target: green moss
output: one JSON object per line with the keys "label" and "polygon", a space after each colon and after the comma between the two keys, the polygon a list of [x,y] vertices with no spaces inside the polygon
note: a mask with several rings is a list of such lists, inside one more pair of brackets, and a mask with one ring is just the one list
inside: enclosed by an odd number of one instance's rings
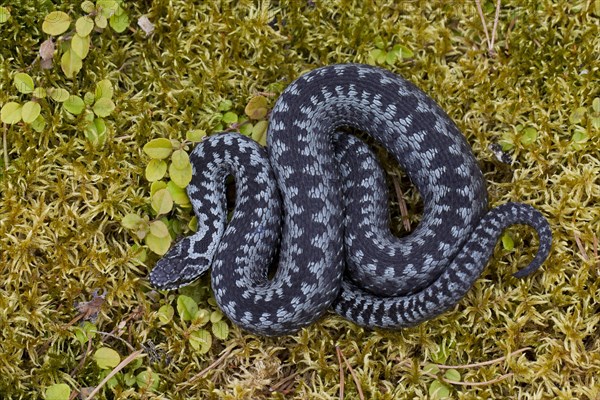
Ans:
{"label": "green moss", "polygon": [[[136,349],[156,347],[142,362],[127,366],[118,385],[102,389],[109,398],[159,398],[142,385],[147,367],[159,375],[158,394],[171,399],[339,398],[340,378],[336,345],[349,362],[367,399],[426,398],[434,377],[424,374],[423,364],[434,362],[455,365],[481,362],[531,348],[494,364],[460,370],[462,382],[486,382],[512,372],[509,378],[480,387],[451,385],[452,398],[568,398],[591,399],[599,397],[600,341],[597,332],[600,297],[599,261],[593,243],[600,234],[600,133],[589,115],[570,117],[599,96],[600,63],[598,57],[600,10],[596,1],[502,1],[495,56],[489,56],[474,2],[321,1],[256,2],[252,1],[191,2],[183,1],[125,2],[132,29],[92,34],[92,47],[76,79],[66,79],[56,58],[54,69],[41,71],[35,61],[40,43],[46,39],[40,28],[45,15],[56,9],[51,1],[31,0],[9,5],[10,19],[0,25],[0,106],[11,100],[27,101],[11,84],[15,72],[28,72],[39,86],[63,88],[82,97],[104,78],[113,83],[116,109],[107,119],[107,142],[93,145],[85,138],[83,117],[69,117],[56,103],[41,103],[47,126],[40,134],[23,125],[4,126],[8,153],[0,158],[0,393],[2,398],[38,398],[51,384],[66,383],[75,390],[98,385],[104,374],[93,362],[93,351],[109,345],[123,358],[132,352],[122,341],[98,333],[92,340],[89,352],[76,337],[77,303],[91,300],[96,289],[105,294],[94,326],[122,338]],[[399,57],[386,67],[407,77],[436,99],[463,130],[485,172],[492,205],[517,199],[537,206],[549,219],[555,235],[554,251],[542,270],[521,282],[510,275],[531,258],[536,242],[529,229],[510,229],[515,245],[509,252],[498,246],[492,263],[455,310],[420,326],[396,332],[366,331],[332,315],[294,336],[277,339],[258,338],[231,327],[227,340],[215,340],[207,355],[194,350],[189,343],[190,323],[177,317],[165,322],[158,309],[166,303],[176,306],[176,294],[160,295],[150,290],[146,278],[157,256],[140,257],[132,236],[120,223],[126,214],[151,215],[149,184],[143,176],[148,159],[141,150],[145,143],[159,137],[182,140],[189,130],[202,129],[210,133],[219,122],[223,100],[232,102],[231,111],[242,116],[245,104],[260,91],[276,94],[303,71],[334,62],[367,62],[374,48],[393,49],[397,44],[413,53],[411,58]],[[510,141],[515,162],[511,168],[494,161],[489,144]],[[213,310],[205,278],[187,292],[203,309]],[[359,398],[352,375],[344,368],[346,398]],[[149,37],[134,22],[144,14],[156,25]],[[62,2],[59,9],[75,16],[82,15],[79,1]],[[418,212],[418,194],[404,184],[409,210]],[[187,222],[190,210],[176,210],[177,217]],[[400,214],[395,212],[394,229],[402,232]],[[485,8],[488,22],[493,20],[494,6]],[[392,175],[401,175],[391,162],[385,162]]]}

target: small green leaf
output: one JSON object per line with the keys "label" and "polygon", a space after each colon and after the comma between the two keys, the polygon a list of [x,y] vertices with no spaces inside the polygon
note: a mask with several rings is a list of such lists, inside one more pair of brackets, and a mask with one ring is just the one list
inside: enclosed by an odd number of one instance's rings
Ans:
{"label": "small green leaf", "polygon": [[96,84],[95,95],[95,99],[98,100],[103,98],[108,99],[112,99],[113,93],[114,95],[114,90],[111,81],[107,79],[103,79]]}
{"label": "small green leaf", "polygon": [[47,93],[46,89],[41,87],[38,87],[34,89],[33,94],[32,94],[34,98],[42,99],[46,97]]}
{"label": "small green leaf", "polygon": [[174,168],[179,169],[183,169],[187,168],[190,163],[190,159],[189,156],[185,150],[177,150],[172,153],[171,160],[174,167]]}
{"label": "small green leaf", "polygon": [[119,364],[121,360],[119,354],[114,350],[110,348],[106,347],[102,347],[95,351],[93,358],[100,369],[111,369],[115,367]]}
{"label": "small green leaf", "polygon": [[22,115],[22,105],[18,103],[14,102],[5,103],[0,111],[0,120],[4,123],[9,124],[13,124],[17,123],[21,121]]}
{"label": "small green leaf", "polygon": [[260,95],[252,97],[248,103],[245,108],[245,114],[250,118],[255,120],[259,120],[265,118],[267,114],[268,110],[267,105],[268,103],[266,97]]}
{"label": "small green leaf", "polygon": [[115,32],[120,33],[121,33],[126,30],[130,23],[128,15],[125,13],[119,14],[115,14],[110,17],[109,22],[110,25]]}
{"label": "small green leaf", "polygon": [[79,57],[83,60],[87,56],[89,52],[90,46],[90,36],[81,36],[76,33],[71,40],[71,50]]}
{"label": "small green leaf", "polygon": [[161,220],[157,220],[150,223],[150,233],[155,236],[159,238],[164,238],[170,236],[169,231],[166,224],[162,221]]}
{"label": "small green leaf", "polygon": [[192,177],[192,167],[189,162],[186,167],[181,169],[176,168],[173,163],[169,167],[169,175],[171,179],[175,184],[181,188],[185,188],[191,181]]}
{"label": "small green leaf", "polygon": [[164,160],[152,159],[146,167],[145,172],[145,176],[148,181],[151,182],[157,181],[161,179],[165,176],[167,169],[167,164]]}
{"label": "small green leaf", "polygon": [[62,102],[67,101],[70,95],[69,92],[65,89],[61,88],[51,88],[47,90],[50,97],[54,100],[58,102]]}
{"label": "small green leaf", "polygon": [[110,99],[104,97],[99,99],[94,103],[93,110],[96,115],[100,117],[106,117],[110,115],[115,108],[115,106],[114,102]]}
{"label": "small green leaf", "polygon": [[264,120],[257,122],[254,126],[252,130],[252,139],[256,141],[263,146],[267,146],[266,145],[267,134],[266,136],[268,125],[268,121]]}
{"label": "small green leaf", "polygon": [[62,55],[61,60],[61,67],[64,73],[67,78],[72,78],[76,76],[82,67],[82,60],[80,56],[75,53],[71,48]]}
{"label": "small green leaf", "polygon": [[227,124],[232,124],[237,122],[238,120],[238,116],[236,113],[229,111],[229,112],[224,113],[222,121]]}
{"label": "small green leaf", "polygon": [[113,15],[114,15],[117,10],[119,6],[119,3],[115,0],[97,0],[96,5],[97,8],[104,17],[108,18]]}
{"label": "small green leaf", "polygon": [[85,104],[82,98],[80,97],[75,95],[71,95],[64,103],[63,101],[63,107],[67,111],[73,114],[78,115],[82,113],[85,108]]}
{"label": "small green leaf", "polygon": [[444,378],[450,381],[458,382],[461,378],[461,374],[455,369],[449,369],[445,372],[444,377]]}
{"label": "small green leaf", "polygon": [[440,368],[437,365],[429,363],[423,367],[423,373],[425,374],[429,374],[436,375],[440,372]]}
{"label": "small green leaf", "polygon": [[502,239],[503,248],[508,251],[512,251],[514,248],[514,242],[512,237],[509,232],[505,232],[502,236],[501,241]]}
{"label": "small green leaf", "polygon": [[521,136],[520,140],[523,145],[526,146],[533,144],[536,141],[538,133],[536,129],[532,127],[527,127],[521,131]]}
{"label": "small green leaf", "polygon": [[198,129],[196,130],[191,130],[186,133],[186,138],[188,141],[195,142],[200,142],[206,135],[206,131]]}
{"label": "small green leaf", "polygon": [[69,400],[71,395],[71,390],[68,385],[63,383],[54,384],[46,388],[44,396],[45,400]]}
{"label": "small green leaf", "polygon": [[592,108],[595,113],[600,113],[600,97],[595,97],[592,103]]}
{"label": "small green leaf", "polygon": [[38,133],[43,131],[46,125],[46,122],[44,118],[40,115],[31,123],[31,127]]}
{"label": "small green leaf", "polygon": [[75,327],[75,336],[81,345],[85,344],[96,336],[97,327],[93,324],[88,321],[86,321],[80,326]]}
{"label": "small green leaf", "polygon": [[152,140],[146,144],[143,148],[143,150],[147,155],[153,159],[163,159],[167,158],[171,154],[173,149],[170,140],[163,138],[158,138]]}
{"label": "small green leaf", "polygon": [[95,98],[93,93],[89,92],[86,92],[83,99],[85,104],[88,106],[92,106],[95,101]]}
{"label": "small green leaf", "polygon": [[159,215],[165,214],[171,211],[173,206],[173,200],[170,194],[167,189],[161,189],[156,192],[152,197],[151,204],[155,212]]}
{"label": "small green leaf", "polygon": [[88,16],[83,16],[79,18],[78,18],[76,22],[76,30],[77,34],[83,37],[87,36],[90,34],[94,27],[94,22],[92,18]]}
{"label": "small green leaf", "polygon": [[374,46],[380,49],[384,49],[385,47],[385,43],[382,37],[381,36],[377,36],[374,40]]}
{"label": "small green leaf", "polygon": [[396,53],[393,51],[391,51],[386,54],[385,61],[387,64],[391,65],[395,64],[398,58]]}
{"label": "small green leaf", "polygon": [[212,336],[207,330],[201,329],[202,330],[195,331],[190,334],[189,339],[190,345],[201,354],[205,354],[210,350],[212,343]]}
{"label": "small green leaf", "polygon": [[195,325],[202,326],[206,325],[210,320],[210,317],[211,313],[206,309],[199,309],[196,313],[193,319],[193,322]]}
{"label": "small green leaf", "polygon": [[22,110],[22,121],[29,124],[32,123],[40,116],[41,108],[40,104],[36,102],[32,101],[28,101],[23,105]]}
{"label": "small green leaf", "polygon": [[223,319],[212,324],[212,332],[214,336],[221,340],[226,340],[229,334],[229,329],[228,325]]}
{"label": "small green leaf", "polygon": [[386,59],[388,53],[383,50],[379,49],[374,49],[369,52],[369,62],[372,64],[379,64],[383,63]]}
{"label": "small green leaf", "polygon": [[136,229],[140,223],[144,222],[144,220],[139,215],[131,213],[129,213],[122,218],[121,223],[122,226],[128,229]]}
{"label": "small green leaf", "polygon": [[177,309],[178,313],[182,320],[187,321],[191,321],[196,314],[198,310],[198,306],[196,302],[190,297],[183,295],[179,295],[177,299]]}
{"label": "small green leaf", "polygon": [[188,228],[194,232],[197,232],[198,228],[198,220],[196,216],[195,216],[189,221],[188,226]]}
{"label": "small green leaf", "polygon": [[186,191],[178,186],[173,182],[169,181],[166,186],[168,191],[170,192],[172,197],[175,204],[182,206],[186,206],[190,204],[190,201]]}
{"label": "small green leaf", "polygon": [[101,118],[94,118],[86,127],[84,132],[88,140],[92,143],[97,145],[101,145],[105,143],[106,137],[106,133],[107,129],[105,121]]}
{"label": "small green leaf", "polygon": [[572,113],[569,119],[572,124],[578,124],[582,122],[587,112],[587,111],[586,107],[579,107]]}
{"label": "small green leaf", "polygon": [[87,13],[91,13],[95,11],[95,6],[93,2],[88,0],[85,0],[81,5],[82,10]]}
{"label": "small green leaf", "polygon": [[151,185],[151,196],[152,196],[159,190],[167,188],[167,183],[163,181],[153,181]]}
{"label": "small green leaf", "polygon": [[162,324],[166,324],[172,321],[174,314],[174,309],[171,305],[167,304],[162,306],[161,306],[158,311],[158,316],[159,320]]}
{"label": "small green leaf", "polygon": [[0,6],[0,24],[6,23],[10,18],[10,12],[6,7]]}
{"label": "small green leaf", "polygon": [[397,58],[401,60],[413,58],[415,56],[414,55],[413,51],[408,48],[407,47],[400,44],[398,44],[393,47],[392,52],[394,52],[395,53]]}
{"label": "small green leaf", "polygon": [[136,377],[136,384],[140,389],[144,389],[152,391],[157,390],[160,382],[159,376],[157,373],[147,370],[139,373]]}
{"label": "small green leaf", "polygon": [[210,316],[210,320],[213,324],[214,323],[221,321],[223,317],[223,313],[219,310],[216,310],[212,312]]}
{"label": "small green leaf", "polygon": [[155,236],[150,233],[148,233],[145,238],[145,242],[149,249],[156,254],[163,256],[169,249],[171,245],[171,236],[160,238]]}
{"label": "small green leaf", "polygon": [[246,136],[252,136],[252,133],[254,126],[253,124],[249,122],[245,122],[239,126],[239,133],[240,133]]}
{"label": "small green leaf", "polygon": [[224,112],[231,110],[233,103],[231,100],[226,99],[226,100],[221,101],[218,106],[218,110]]}
{"label": "small green leaf", "polygon": [[45,33],[53,36],[57,36],[63,33],[68,29],[70,25],[71,19],[68,14],[61,11],[55,11],[50,13],[46,16],[42,25],[42,29]]}
{"label": "small green leaf", "polygon": [[450,388],[439,380],[436,380],[431,383],[429,387],[429,391],[430,399],[441,399],[446,398],[450,396]]}
{"label": "small green leaf", "polygon": [[13,79],[14,85],[20,93],[28,94],[33,92],[35,87],[33,80],[29,74],[23,73],[16,73]]}
{"label": "small green leaf", "polygon": [[100,14],[97,14],[94,19],[95,24],[98,28],[103,29],[104,29],[107,27],[108,23],[108,21],[106,17]]}

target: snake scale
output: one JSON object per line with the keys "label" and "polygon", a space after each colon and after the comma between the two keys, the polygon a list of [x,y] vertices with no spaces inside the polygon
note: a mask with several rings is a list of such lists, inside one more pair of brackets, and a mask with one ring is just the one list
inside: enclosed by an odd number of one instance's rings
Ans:
{"label": "snake scale", "polygon": [[[339,64],[315,69],[292,82],[278,99],[270,117],[266,150],[242,134],[228,133],[207,137],[192,151],[193,179],[186,189],[198,220],[198,232],[177,242],[151,271],[150,282],[159,289],[174,289],[189,284],[211,268],[211,283],[218,305],[231,320],[248,331],[269,336],[290,334],[317,320],[329,308],[360,326],[396,329],[417,324],[450,309],[465,295],[486,265],[503,230],[514,223],[533,226],[539,238],[539,247],[530,265],[514,274],[519,278],[536,270],[548,256],[552,239],[549,224],[537,210],[526,204],[508,203],[489,210],[483,175],[463,135],[441,108],[412,83],[386,70],[361,64]],[[388,194],[383,172],[370,148],[359,139],[340,130],[347,126],[367,133],[393,155],[420,192],[424,206],[422,221],[410,235],[398,239],[389,229]],[[224,179],[231,174],[235,178],[236,202],[232,218],[228,223]],[[277,267],[273,278],[267,272],[274,261]]]}

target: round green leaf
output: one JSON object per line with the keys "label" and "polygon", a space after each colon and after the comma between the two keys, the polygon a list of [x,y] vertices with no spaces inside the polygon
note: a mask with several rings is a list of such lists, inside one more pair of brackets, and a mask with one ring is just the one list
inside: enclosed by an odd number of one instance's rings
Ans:
{"label": "round green leaf", "polygon": [[70,95],[68,91],[66,89],[60,88],[49,88],[48,91],[49,97],[58,102],[63,102],[69,99]]}
{"label": "round green leaf", "polygon": [[218,110],[224,112],[231,110],[233,103],[231,100],[226,99],[226,100],[221,101],[218,106]]}
{"label": "round green leaf", "polygon": [[87,13],[91,13],[95,11],[95,6],[93,2],[88,0],[85,0],[81,5],[82,10]]}
{"label": "round green leaf", "polygon": [[170,322],[173,318],[174,314],[174,309],[171,305],[167,304],[160,307],[158,311],[158,316],[159,320],[162,324],[166,324]]}
{"label": "round green leaf", "polygon": [[98,100],[104,98],[108,99],[112,99],[113,93],[114,95],[114,90],[111,82],[107,79],[103,79],[96,84],[95,95],[95,99]]}
{"label": "round green leaf", "polygon": [[437,365],[429,363],[423,366],[423,373],[425,374],[429,374],[436,375],[440,372],[440,368]]}
{"label": "round green leaf", "polygon": [[107,18],[115,14],[119,6],[119,3],[115,0],[97,0],[96,5],[97,8],[100,13]]}
{"label": "round green leaf", "polygon": [[531,127],[527,127],[521,132],[521,136],[520,140],[522,144],[526,146],[532,144],[536,141],[538,132],[535,128]]}
{"label": "round green leaf", "polygon": [[189,198],[185,190],[181,188],[171,181],[169,181],[166,186],[167,190],[171,193],[174,203],[182,206],[186,206],[190,204]]}
{"label": "round green leaf", "polygon": [[206,309],[199,309],[196,313],[193,319],[193,323],[199,326],[203,326],[207,324],[209,322],[211,313]]}
{"label": "round green leaf", "polygon": [[229,329],[228,325],[225,321],[221,320],[214,323],[212,325],[212,332],[214,336],[221,340],[226,340],[229,334]]}
{"label": "round green leaf", "polygon": [[46,89],[41,87],[39,87],[34,89],[33,94],[32,94],[34,98],[42,99],[46,97],[47,93]]}
{"label": "round green leaf", "polygon": [[509,232],[505,232],[502,236],[501,240],[503,245],[503,248],[508,251],[512,251],[514,248],[514,242],[512,237]]}
{"label": "round green leaf", "polygon": [[0,6],[0,24],[2,24],[8,21],[10,17],[10,11],[5,7]]}
{"label": "round green leaf", "polygon": [[136,214],[131,213],[124,216],[121,221],[122,226],[128,229],[136,229],[140,223],[141,223],[145,221],[140,216]]}
{"label": "round green leaf", "polygon": [[65,110],[73,114],[78,115],[82,113],[82,112],[85,108],[85,104],[83,100],[79,96],[73,95],[72,94],[64,103],[63,101],[63,106]]}
{"label": "round green leaf", "polygon": [[143,150],[147,155],[153,159],[165,159],[171,154],[173,149],[170,140],[163,138],[158,138],[152,140],[146,144],[143,148]]}
{"label": "round green leaf", "polygon": [[150,233],[149,232],[145,238],[145,242],[149,249],[156,254],[163,256],[169,249],[171,245],[171,236],[161,238],[157,237]]}
{"label": "round green leaf", "polygon": [[192,177],[192,167],[189,162],[186,167],[182,169],[176,168],[173,163],[169,166],[169,174],[170,178],[175,184],[181,188],[185,188],[191,181]]}
{"label": "round green leaf", "polygon": [[266,143],[267,135],[266,136],[268,125],[268,121],[264,120],[263,120],[256,123],[253,128],[252,131],[251,137],[256,141],[262,145],[266,147]]}
{"label": "round green leaf", "polygon": [[167,188],[167,183],[159,180],[160,181],[155,181],[151,183],[151,196],[152,196],[159,190]]}
{"label": "round green leaf", "polygon": [[173,152],[171,159],[174,168],[179,169],[183,169],[187,168],[190,163],[190,161],[189,156],[185,150],[180,149]]}
{"label": "round green leaf", "polygon": [[71,20],[68,14],[61,11],[55,11],[50,13],[46,16],[42,25],[42,30],[46,33],[53,36],[57,36],[65,32],[69,27]]}
{"label": "round green leaf", "polygon": [[178,313],[182,320],[187,321],[191,321],[196,314],[198,310],[198,305],[191,297],[183,295],[179,295],[177,299],[177,309]]}
{"label": "round green leaf", "polygon": [[252,136],[252,131],[254,127],[254,125],[249,122],[248,122],[241,124],[238,129],[240,133],[246,136]]}
{"label": "round green leaf", "polygon": [[30,124],[39,116],[41,111],[41,107],[39,103],[32,101],[28,101],[23,105],[22,110],[22,118],[23,122]]}
{"label": "round green leaf", "polygon": [[20,121],[22,117],[22,108],[21,104],[14,102],[5,103],[0,111],[0,119],[3,123],[10,124],[14,124]]}
{"label": "round green leaf", "polygon": [[195,331],[190,334],[189,339],[190,345],[196,350],[203,354],[207,353],[210,349],[212,344],[212,336],[207,330],[201,329],[202,330]]}
{"label": "round green leaf", "polygon": [[114,350],[110,348],[106,347],[102,347],[95,351],[93,358],[100,369],[111,369],[115,367],[119,364],[121,360],[119,354]]}
{"label": "round green leaf", "polygon": [[385,61],[387,64],[392,65],[396,63],[397,59],[397,55],[395,52],[391,51],[386,54]]}
{"label": "round green leaf", "polygon": [[75,34],[71,40],[71,50],[78,56],[83,59],[88,55],[90,47],[90,36],[80,36],[79,34]]}
{"label": "round green leaf", "polygon": [[210,320],[213,324],[214,323],[221,321],[223,317],[223,313],[219,310],[216,310],[212,312],[210,316]]}
{"label": "round green leaf", "polygon": [[100,14],[99,14],[95,16],[94,21],[96,26],[101,29],[105,29],[107,26],[108,21],[106,17]]}
{"label": "round green leaf", "polygon": [[259,95],[251,98],[245,108],[245,113],[249,118],[257,120],[263,119],[267,114],[268,110],[267,105],[268,102],[265,96]]}
{"label": "round green leaf", "polygon": [[398,44],[393,47],[392,52],[394,52],[395,53],[397,58],[401,60],[411,58],[415,57],[414,56],[414,52],[405,46]]}
{"label": "round green leaf", "polygon": [[78,74],[82,67],[82,60],[80,56],[75,52],[69,49],[62,55],[61,60],[61,68],[67,78],[72,78]]}
{"label": "round green leaf", "polygon": [[167,189],[161,189],[156,192],[152,197],[151,203],[152,207],[158,215],[166,214],[172,210],[173,204],[173,200],[170,194]]}
{"label": "round green leaf", "polygon": [[50,386],[46,388],[44,396],[45,400],[69,400],[71,394],[71,390],[68,385],[63,383],[58,383],[60,384],[55,384]]}
{"label": "round green leaf", "polygon": [[455,369],[449,369],[445,372],[444,377],[445,379],[456,382],[460,381],[461,377],[461,375],[459,371]]}
{"label": "round green leaf", "polygon": [[104,97],[99,99],[94,103],[93,110],[96,115],[100,117],[106,117],[110,115],[115,108],[115,105],[112,100]]}
{"label": "round green leaf", "polygon": [[147,370],[139,373],[136,377],[136,385],[141,389],[151,390],[152,391],[158,389],[160,381],[159,375],[157,373]]}
{"label": "round green leaf", "polygon": [[569,119],[572,124],[578,124],[582,122],[586,115],[587,111],[586,107],[580,107],[576,109],[575,109],[573,113],[571,115]]}
{"label": "round green leaf", "polygon": [[450,396],[450,388],[439,380],[435,380],[430,384],[429,389],[429,394],[431,399],[441,399],[446,398]]}
{"label": "round green leaf", "polygon": [[164,177],[166,173],[167,169],[167,163],[163,160],[152,159],[146,167],[145,172],[146,179],[150,182],[158,181]]}
{"label": "round green leaf", "polygon": [[[102,145],[105,141],[107,128],[105,122],[102,118],[95,118],[87,125],[84,132],[88,140],[92,143],[98,145]],[[92,116],[93,119],[93,113]]]}
{"label": "round green leaf", "polygon": [[78,35],[83,36],[81,37],[87,36],[90,34],[94,27],[94,22],[92,18],[88,16],[81,16],[76,22],[76,31]]}
{"label": "round green leaf", "polygon": [[109,22],[110,25],[113,30],[118,33],[121,33],[126,30],[129,25],[129,18],[127,14],[125,13],[119,14],[115,14],[110,17]]}
{"label": "round green leaf", "polygon": [[150,224],[150,233],[155,236],[159,238],[164,238],[169,236],[169,231],[167,226],[163,221],[158,220],[154,221]]}
{"label": "round green leaf", "polygon": [[31,123],[31,127],[38,133],[43,131],[46,125],[46,122],[44,118],[40,115]]}
{"label": "round green leaf", "polygon": [[227,124],[232,124],[237,122],[238,120],[238,116],[236,113],[229,111],[230,112],[226,112],[223,116],[222,121]]}
{"label": "round green leaf", "polygon": [[198,129],[199,130],[191,130],[186,133],[186,138],[188,141],[195,142],[200,142],[206,135],[206,131]]}
{"label": "round green leaf", "polygon": [[13,79],[14,85],[20,93],[28,94],[33,92],[35,87],[33,80],[29,74],[23,73],[16,73]]}

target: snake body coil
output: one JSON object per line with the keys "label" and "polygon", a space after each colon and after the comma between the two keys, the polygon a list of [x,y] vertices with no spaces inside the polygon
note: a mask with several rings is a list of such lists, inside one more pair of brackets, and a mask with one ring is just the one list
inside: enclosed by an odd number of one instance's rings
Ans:
{"label": "snake body coil", "polygon": [[[336,312],[362,326],[392,328],[414,325],[435,316],[454,306],[465,294],[484,269],[504,228],[513,224],[528,224],[537,231],[540,245],[531,264],[514,275],[523,276],[536,270],[548,256],[552,237],[548,223],[538,211],[525,204],[509,203],[488,211],[487,197],[483,176],[463,135],[440,107],[413,84],[386,70],[364,65],[344,64],[316,69],[294,81],[279,98],[273,110],[268,131],[268,153],[250,139],[238,134],[213,135],[202,142],[192,152],[193,178],[187,190],[198,219],[199,232],[178,242],[156,265],[149,277],[156,288],[173,289],[190,283],[211,268],[212,285],[218,305],[229,318],[246,330],[266,335],[289,334],[317,320],[331,305]],[[386,186],[382,172],[369,147],[358,139],[339,131],[340,127],[351,127],[367,133],[393,154],[421,194],[425,206],[422,221],[411,235],[399,239],[390,233]],[[224,178],[234,175],[237,196],[233,218],[227,223]],[[268,278],[269,265],[277,259],[276,276]]]}

